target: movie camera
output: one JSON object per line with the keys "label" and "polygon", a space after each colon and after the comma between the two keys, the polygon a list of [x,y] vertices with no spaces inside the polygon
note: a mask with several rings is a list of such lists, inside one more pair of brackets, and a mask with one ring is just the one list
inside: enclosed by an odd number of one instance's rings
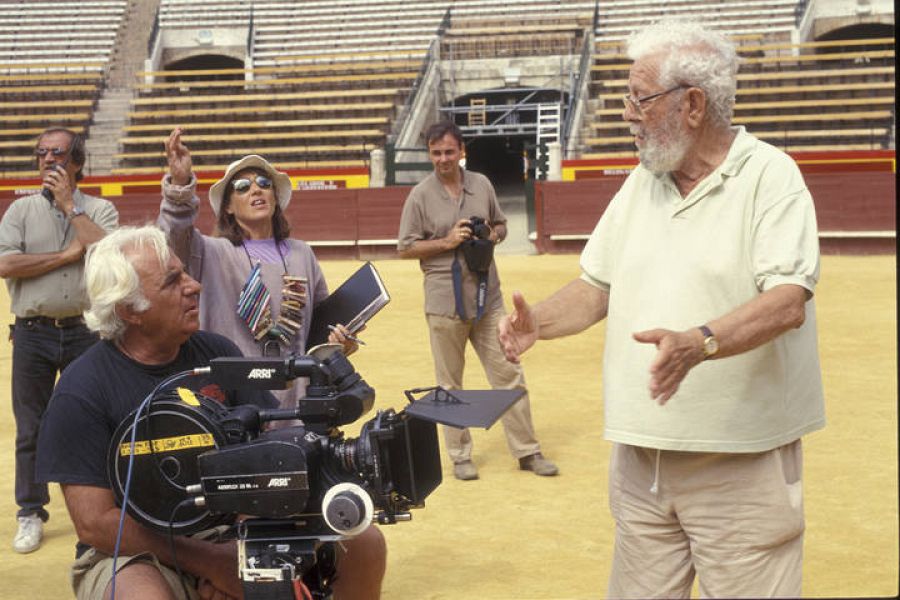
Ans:
{"label": "movie camera", "polygon": [[[293,410],[269,410],[249,405],[228,408],[214,400],[182,388],[159,390],[148,403],[119,424],[109,449],[108,474],[117,499],[137,522],[160,531],[188,535],[220,525],[238,522],[232,531],[238,541],[239,569],[247,598],[294,598],[294,581],[302,577],[315,598],[329,598],[335,542],[359,534],[374,521],[384,525],[411,520],[410,509],[424,506],[424,499],[442,482],[436,423],[465,427],[490,427],[523,393],[517,390],[447,391],[439,387],[405,391],[409,403],[403,411],[381,410],[361,427],[358,438],[346,438],[338,427],[354,422],[373,408],[374,393],[336,346],[324,346],[308,356],[257,358],[227,357],[212,360],[204,372],[223,389],[283,389],[296,377],[308,377],[306,395]],[[267,422],[301,419],[303,424],[273,429]]]}

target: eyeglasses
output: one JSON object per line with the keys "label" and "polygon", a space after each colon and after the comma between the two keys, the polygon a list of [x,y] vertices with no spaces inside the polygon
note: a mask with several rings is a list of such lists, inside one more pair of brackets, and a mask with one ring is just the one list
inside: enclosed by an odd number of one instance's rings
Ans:
{"label": "eyeglasses", "polygon": [[45,157],[48,153],[53,155],[55,157],[59,157],[68,154],[69,150],[66,148],[55,148],[51,149],[43,147],[39,147],[34,151],[35,156],[40,157]]}
{"label": "eyeglasses", "polygon": [[[240,194],[248,192],[254,180],[244,178],[233,180],[231,184],[234,190]],[[270,189],[273,185],[273,181],[268,177],[260,175],[255,178],[256,185],[261,189]]]}
{"label": "eyeglasses", "polygon": [[639,98],[635,98],[629,94],[623,96],[623,100],[627,108],[630,107],[639,115],[643,114],[643,105],[644,105],[672,92],[679,89],[686,89],[692,86],[681,84],[664,91],[644,96]]}

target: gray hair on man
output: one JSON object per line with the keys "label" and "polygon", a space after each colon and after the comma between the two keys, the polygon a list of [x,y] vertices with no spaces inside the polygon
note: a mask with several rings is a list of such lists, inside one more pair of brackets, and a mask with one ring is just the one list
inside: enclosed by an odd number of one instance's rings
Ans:
{"label": "gray hair on man", "polygon": [[85,284],[91,307],[84,314],[86,325],[103,339],[116,340],[122,336],[127,325],[116,312],[118,306],[128,306],[137,312],[146,311],[151,305],[141,289],[141,282],[133,263],[146,247],[152,248],[162,266],[169,261],[170,252],[164,233],[157,226],[123,227],[112,232],[90,247],[87,253],[85,271]]}
{"label": "gray hair on man", "polygon": [[701,24],[674,19],[663,19],[632,34],[627,41],[627,56],[633,60],[656,54],[662,54],[660,69],[660,84],[664,89],[684,84],[700,88],[707,94],[710,122],[716,126],[727,127],[731,122],[735,100],[737,74],[740,60],[734,44],[721,33]]}

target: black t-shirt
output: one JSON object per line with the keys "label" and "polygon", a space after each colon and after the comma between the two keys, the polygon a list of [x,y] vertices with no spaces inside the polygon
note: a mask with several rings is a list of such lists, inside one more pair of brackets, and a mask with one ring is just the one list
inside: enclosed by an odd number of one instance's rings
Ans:
{"label": "black t-shirt", "polygon": [[[201,331],[194,334],[182,346],[176,359],[169,364],[149,366],[135,362],[123,354],[109,341],[96,344],[65,369],[60,378],[42,421],[38,441],[36,472],[37,481],[87,485],[110,488],[107,473],[107,453],[112,438],[119,425],[165,378],[180,372],[208,365],[211,359],[224,356],[241,356],[239,349],[228,339],[216,334]],[[255,404],[263,408],[277,408],[277,400],[266,391],[245,390],[224,392],[208,375],[183,378],[176,384],[220,401],[227,406],[242,404]]]}

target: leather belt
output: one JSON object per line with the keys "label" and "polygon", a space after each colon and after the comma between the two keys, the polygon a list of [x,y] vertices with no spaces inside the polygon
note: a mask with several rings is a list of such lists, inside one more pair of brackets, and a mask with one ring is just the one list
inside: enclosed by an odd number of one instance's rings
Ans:
{"label": "leather belt", "polygon": [[57,318],[42,316],[37,316],[21,318],[17,318],[15,322],[27,325],[38,324],[55,327],[61,329],[74,327],[85,324],[83,317],[79,315],[69,317]]}

